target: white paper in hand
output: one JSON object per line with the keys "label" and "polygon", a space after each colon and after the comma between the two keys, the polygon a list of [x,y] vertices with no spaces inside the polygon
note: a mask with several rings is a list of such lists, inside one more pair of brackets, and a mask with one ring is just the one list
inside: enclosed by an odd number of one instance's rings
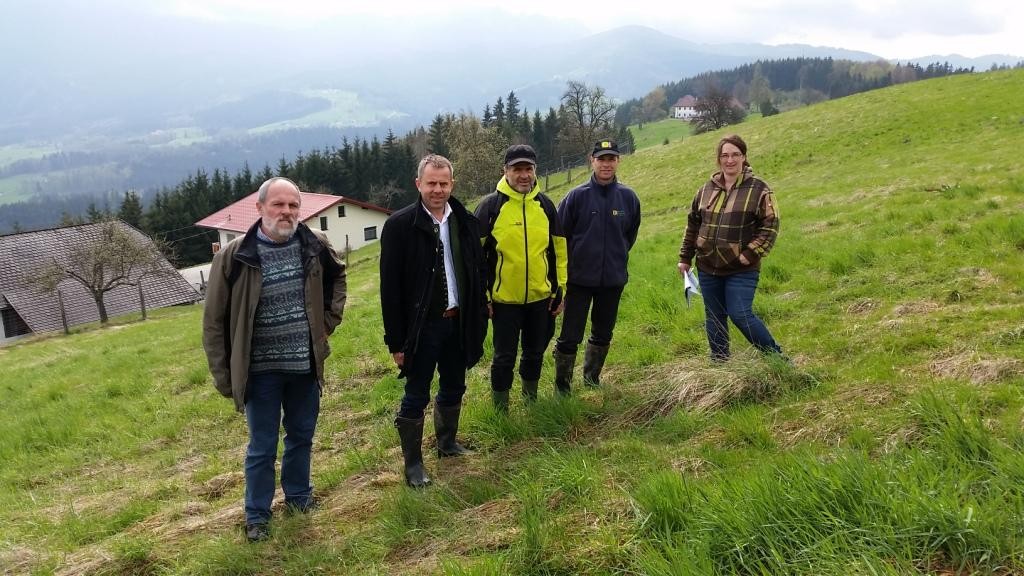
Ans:
{"label": "white paper in hand", "polygon": [[698,281],[691,269],[685,271],[683,275],[684,281],[684,293],[688,308],[691,300],[691,294],[700,295],[700,289]]}

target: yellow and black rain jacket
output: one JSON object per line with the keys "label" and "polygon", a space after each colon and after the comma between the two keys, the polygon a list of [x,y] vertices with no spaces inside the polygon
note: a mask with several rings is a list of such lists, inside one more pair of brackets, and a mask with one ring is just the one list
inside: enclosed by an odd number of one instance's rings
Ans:
{"label": "yellow and black rain jacket", "polygon": [[567,253],[566,240],[560,228],[555,205],[546,195],[540,193],[537,183],[529,193],[522,194],[511,187],[503,176],[496,187],[496,191],[485,197],[478,206],[475,214],[481,225],[481,237],[486,263],[488,295],[491,301],[506,304],[526,304],[549,298],[560,298],[564,291],[567,279]]}

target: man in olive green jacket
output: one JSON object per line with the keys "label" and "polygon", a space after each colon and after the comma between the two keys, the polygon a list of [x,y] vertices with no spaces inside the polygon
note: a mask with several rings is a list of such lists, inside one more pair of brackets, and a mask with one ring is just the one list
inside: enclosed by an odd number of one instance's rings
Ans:
{"label": "man in olive green jacket", "polygon": [[325,235],[300,223],[301,196],[296,185],[286,178],[272,178],[260,186],[256,205],[260,218],[243,237],[232,242],[215,255],[211,268],[203,319],[203,342],[215,386],[223,396],[233,398],[236,409],[246,414],[250,439],[246,457],[246,534],[250,541],[263,540],[270,534],[266,528],[271,516],[278,438],[282,421],[286,432],[280,478],[287,506],[304,511],[313,504],[310,476],[310,455],[323,382],[324,362],[330,351],[327,338],[340,323],[346,298],[346,266],[339,260]]}

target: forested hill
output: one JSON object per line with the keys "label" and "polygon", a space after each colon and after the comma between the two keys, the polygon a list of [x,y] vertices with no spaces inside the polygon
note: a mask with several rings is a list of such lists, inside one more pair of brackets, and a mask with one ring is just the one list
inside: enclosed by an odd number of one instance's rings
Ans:
{"label": "forested hill", "polygon": [[[730,69],[706,72],[662,85],[655,102],[666,102],[669,107],[684,95],[703,96],[711,89],[723,90],[746,106],[785,110],[822,101],[903,83],[951,75],[975,72],[974,68],[957,67],[943,61],[923,65],[916,63],[891,63],[883,60],[859,61],[828,58],[788,58],[776,60],[764,60]],[[622,123],[653,120],[649,112],[654,108],[650,103],[645,107],[645,98],[635,98],[622,103],[617,109],[616,121]],[[1016,66],[1024,66],[1023,61]]]}

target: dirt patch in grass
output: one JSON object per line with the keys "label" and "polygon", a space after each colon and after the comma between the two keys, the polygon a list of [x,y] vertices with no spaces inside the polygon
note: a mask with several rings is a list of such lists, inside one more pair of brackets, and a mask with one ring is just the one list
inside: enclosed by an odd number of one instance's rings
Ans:
{"label": "dirt patch in grass", "polygon": [[3,574],[9,574],[29,573],[31,569],[39,560],[37,553],[27,548],[16,546],[12,546],[9,548],[5,546],[0,552],[0,564],[3,568]]}
{"label": "dirt patch in grass", "polygon": [[936,377],[963,380],[967,380],[975,384],[987,384],[1001,381],[1016,377],[1024,374],[1024,362],[1010,358],[986,358],[974,351],[964,351],[955,354],[949,355],[933,360],[929,365],[929,371]]}
{"label": "dirt patch in grass", "polygon": [[218,475],[208,480],[195,490],[196,494],[208,500],[214,500],[222,496],[231,489],[244,483],[244,473],[241,471],[234,471]]}
{"label": "dirt patch in grass", "polygon": [[[893,404],[898,395],[890,386],[879,386],[869,382],[862,385],[847,387],[826,398],[806,402],[796,406],[798,413],[793,417],[787,418],[775,426],[775,436],[782,447],[792,447],[808,441],[820,442],[830,446],[838,446],[848,433],[850,417],[867,412],[875,412]],[[793,408],[793,406],[772,410],[773,420],[784,410]]]}
{"label": "dirt patch in grass", "polygon": [[917,301],[915,302],[909,302],[898,305],[892,310],[892,316],[899,318],[909,316],[923,315],[930,314],[936,311],[941,307],[938,303],[930,301]]}
{"label": "dirt patch in grass", "polygon": [[715,472],[717,468],[714,464],[702,458],[696,457],[685,457],[672,460],[672,468],[677,471],[687,476],[691,476],[697,478],[705,477]]}
{"label": "dirt patch in grass", "polygon": [[401,480],[398,473],[390,469],[376,472],[364,472],[351,477],[325,497],[323,505],[329,515],[336,518],[343,518],[352,522],[359,522],[368,521],[375,517],[379,512],[382,493],[381,488],[398,485]]}
{"label": "dirt patch in grass", "polygon": [[488,501],[477,506],[459,512],[456,516],[459,525],[467,527],[468,537],[456,538],[451,548],[452,552],[461,555],[470,555],[474,552],[500,550],[510,548],[519,537],[520,531],[516,523],[516,503],[510,499]]}
{"label": "dirt patch in grass", "polygon": [[990,287],[998,284],[998,279],[987,269],[975,267],[959,268],[957,273],[962,278],[974,281],[976,287]]}
{"label": "dirt patch in grass", "polygon": [[878,301],[868,298],[863,299],[859,299],[847,306],[846,313],[850,315],[860,315],[865,314],[879,307]]}

